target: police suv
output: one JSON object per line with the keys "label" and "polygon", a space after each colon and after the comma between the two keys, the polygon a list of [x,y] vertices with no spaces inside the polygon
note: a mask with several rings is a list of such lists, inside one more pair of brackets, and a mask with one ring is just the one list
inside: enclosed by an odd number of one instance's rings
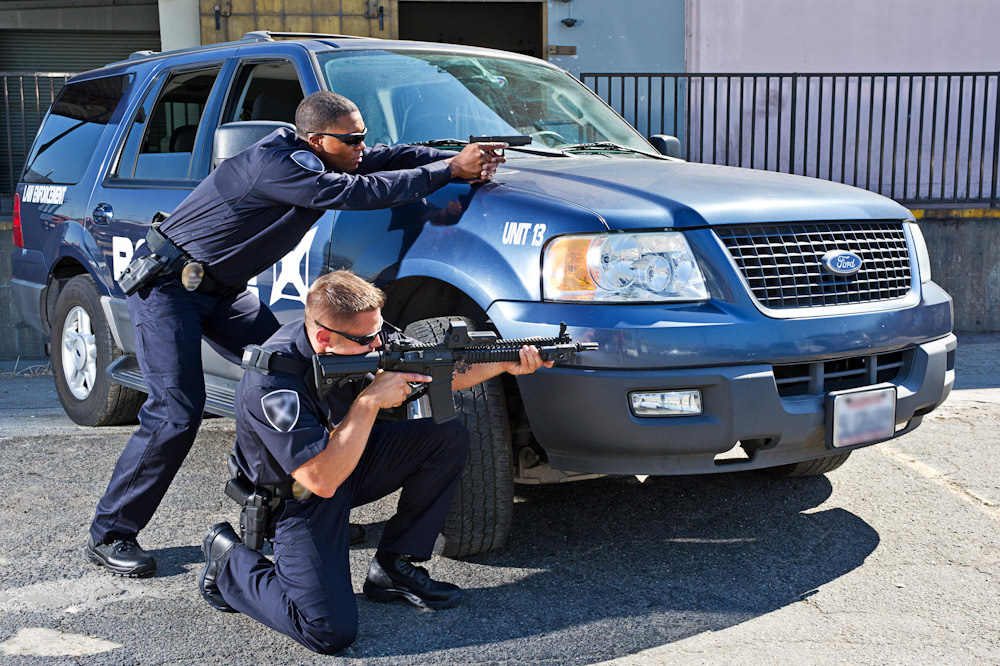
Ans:
{"label": "police suv", "polygon": [[[784,476],[821,474],[837,468],[858,448],[907,433],[946,398],[954,382],[952,299],[931,279],[926,243],[908,211],[887,198],[847,186],[789,175],[689,163],[664,156],[576,79],[542,60],[487,49],[318,35],[298,40],[259,31],[234,42],[165,53],[147,53],[71,78],[49,111],[33,144],[15,198],[12,290],[22,318],[49,335],[57,391],[68,416],[81,425],[131,423],[144,397],[125,300],[117,282],[157,211],[171,211],[218,163],[292,120],[304,94],[331,89],[358,103],[372,143],[420,143],[458,149],[470,135],[528,135],[531,143],[507,150],[507,161],[490,184],[453,183],[419,201],[386,210],[329,212],[291,252],[248,284],[284,323],[301,312],[309,283],[325,272],[346,267],[378,284],[389,294],[384,317],[420,339],[439,340],[451,317],[507,338],[555,335],[562,321],[575,341],[599,343],[599,349],[529,376],[500,378],[454,395],[473,440],[469,465],[440,542],[446,555],[470,554],[499,546],[507,539],[512,511],[512,483],[549,483],[608,474],[697,474],[765,468]],[[231,415],[234,386],[243,371],[204,346],[209,412]]]}

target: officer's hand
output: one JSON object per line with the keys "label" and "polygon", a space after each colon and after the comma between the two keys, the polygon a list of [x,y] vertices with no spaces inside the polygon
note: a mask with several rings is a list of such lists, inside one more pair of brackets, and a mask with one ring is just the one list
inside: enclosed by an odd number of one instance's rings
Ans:
{"label": "officer's hand", "polygon": [[516,375],[524,375],[533,373],[540,367],[552,368],[555,361],[542,361],[540,354],[537,347],[524,345],[519,352],[520,358],[519,362],[510,362],[506,364],[505,369],[509,374]]}
{"label": "officer's hand", "polygon": [[409,386],[409,382],[422,383],[432,381],[431,377],[416,373],[383,372],[380,368],[377,372],[375,379],[358,397],[365,396],[376,401],[380,409],[390,409],[401,405],[407,398],[413,389]]}
{"label": "officer's hand", "polygon": [[505,149],[509,144],[499,142],[491,142],[487,143],[470,143],[460,153],[444,161],[450,164],[453,178],[468,179],[473,179],[485,182],[491,180],[498,166],[506,161],[504,157],[495,151]]}

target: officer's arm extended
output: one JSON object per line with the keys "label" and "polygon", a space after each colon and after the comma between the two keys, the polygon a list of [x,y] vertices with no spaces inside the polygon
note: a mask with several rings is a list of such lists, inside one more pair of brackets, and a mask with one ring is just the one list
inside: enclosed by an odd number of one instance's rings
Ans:
{"label": "officer's arm extended", "polygon": [[354,470],[363,453],[379,410],[393,408],[402,404],[412,390],[407,382],[427,382],[432,378],[416,373],[406,373],[384,372],[380,370],[373,382],[358,395],[344,419],[330,434],[326,446],[321,452],[293,471],[290,475],[303,486],[317,495],[328,498],[333,496],[341,484]]}
{"label": "officer's arm extended", "polygon": [[405,144],[404,145],[388,146],[384,144],[377,144],[364,150],[362,162],[353,173],[357,175],[367,175],[375,172],[415,168],[454,157],[456,153],[439,149]]}
{"label": "officer's arm extended", "polygon": [[360,210],[381,208],[414,201],[442,187],[453,178],[488,180],[503,158],[492,153],[507,144],[483,144],[468,145],[463,151],[449,158],[414,168],[380,171],[363,175],[339,172],[328,172],[311,167],[312,161],[296,160],[294,153],[279,156],[264,167],[256,180],[255,189],[259,194],[279,203],[316,209],[345,209]]}

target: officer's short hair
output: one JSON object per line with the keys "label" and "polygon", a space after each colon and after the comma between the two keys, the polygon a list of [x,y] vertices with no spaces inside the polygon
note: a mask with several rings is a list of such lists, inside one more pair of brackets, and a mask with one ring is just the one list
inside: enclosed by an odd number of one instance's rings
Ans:
{"label": "officer's short hair", "polygon": [[298,105],[295,115],[295,122],[298,135],[304,138],[308,133],[324,131],[336,124],[340,118],[354,112],[358,111],[357,105],[344,96],[328,91],[319,91],[306,96]]}
{"label": "officer's short hair", "polygon": [[340,270],[323,275],[312,284],[309,290],[306,303],[307,316],[313,318],[325,316],[338,321],[345,322],[357,314],[371,311],[384,306],[386,297],[382,290],[347,270]]}

